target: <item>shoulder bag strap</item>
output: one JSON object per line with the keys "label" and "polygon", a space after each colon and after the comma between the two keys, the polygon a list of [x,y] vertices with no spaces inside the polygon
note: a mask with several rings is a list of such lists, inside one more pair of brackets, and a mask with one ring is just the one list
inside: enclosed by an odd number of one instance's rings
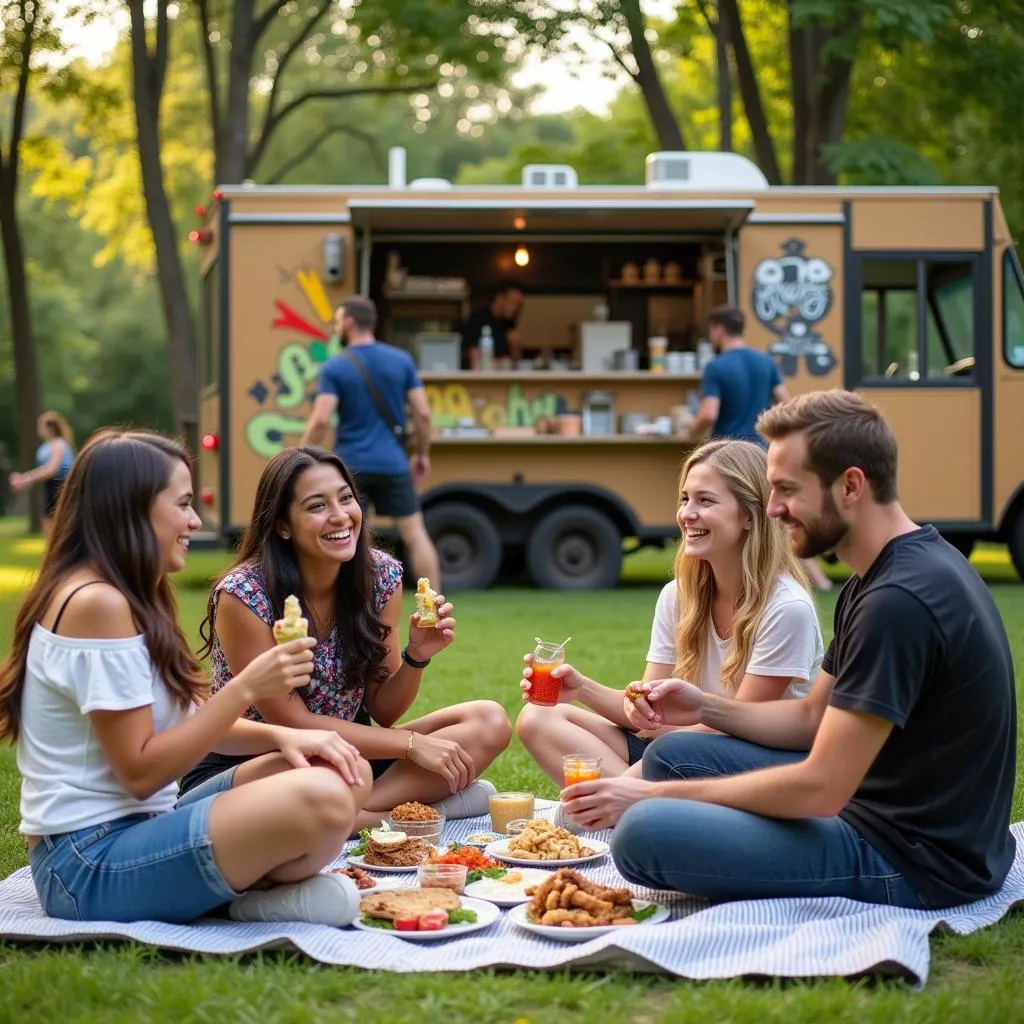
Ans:
{"label": "shoulder bag strap", "polygon": [[395,419],[384,402],[365,364],[348,349],[342,353],[343,358],[348,359],[356,368],[367,387],[372,401],[394,434],[398,435],[399,428]]}

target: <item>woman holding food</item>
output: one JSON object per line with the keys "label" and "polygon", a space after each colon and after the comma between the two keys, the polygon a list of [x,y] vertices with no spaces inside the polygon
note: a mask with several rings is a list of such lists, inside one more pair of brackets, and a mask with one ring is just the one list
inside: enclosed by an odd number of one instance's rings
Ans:
{"label": "woman holding food", "polygon": [[[817,614],[800,561],[790,551],[783,525],[765,514],[769,495],[765,450],[751,442],[729,439],[708,441],[689,456],[681,470],[677,516],[683,540],[676,557],[674,579],[662,589],[656,605],[644,681],[676,677],[689,680],[705,690],[754,701],[801,697],[807,692],[825,655]],[[548,776],[562,786],[564,754],[601,757],[601,776],[617,777],[640,778],[638,762],[655,733],[636,734],[624,714],[623,690],[608,687],[586,677],[568,663],[550,673],[562,683],[558,703],[554,708],[526,703],[516,723],[517,734]],[[527,654],[521,686],[529,702],[532,655]],[[571,824],[560,806],[559,823]]]}
{"label": "woman holding food", "polygon": [[[313,641],[297,640],[261,655],[213,698],[179,625],[169,576],[184,567],[190,536],[202,525],[192,506],[191,468],[183,450],[172,441],[148,432],[103,431],[86,444],[66,478],[66,501],[35,583],[17,614],[11,653],[0,667],[0,738],[15,741],[21,785],[21,831],[25,834],[33,882],[46,915],[72,920],[189,922],[225,904],[236,920],[278,919],[345,924],[355,892],[350,881],[319,874],[344,844],[370,788],[370,767],[332,731],[303,732],[239,720],[249,703],[286,695],[310,679]],[[296,769],[227,791],[213,788],[202,798],[176,802],[175,778],[213,746],[232,753],[254,755],[268,753]]]}
{"label": "woman holding food", "polygon": [[[419,611],[410,616],[406,646],[401,643],[402,566],[396,559],[371,547],[351,473],[335,453],[312,445],[283,450],[268,462],[258,482],[252,517],[233,565],[215,584],[201,631],[206,644],[200,654],[212,654],[215,693],[274,644],[271,625],[282,614],[287,596],[296,595],[317,643],[311,682],[294,695],[257,700],[244,712],[248,719],[301,728],[330,729],[355,746],[371,763],[375,782],[354,830],[376,824],[397,805],[411,800],[429,803],[449,819],[486,814],[492,785],[477,778],[508,745],[511,729],[505,711],[497,702],[481,700],[458,704],[396,726],[418,696],[424,669],[456,639],[452,605],[435,594],[436,623],[424,625]],[[273,756],[253,761],[220,750],[207,756],[180,780],[183,794],[215,782],[223,774],[243,780],[276,772],[286,765]]]}

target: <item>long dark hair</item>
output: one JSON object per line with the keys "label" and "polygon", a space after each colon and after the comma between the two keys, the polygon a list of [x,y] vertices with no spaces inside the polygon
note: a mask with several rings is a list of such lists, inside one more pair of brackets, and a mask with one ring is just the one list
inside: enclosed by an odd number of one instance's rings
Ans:
{"label": "long dark hair", "polygon": [[[334,452],[315,446],[284,449],[267,463],[257,485],[252,516],[232,565],[219,579],[212,590],[200,632],[204,644],[198,655],[203,658],[212,651],[218,586],[227,576],[243,565],[252,565],[259,568],[273,617],[282,618],[285,598],[294,593],[304,606],[301,575],[292,540],[281,537],[277,527],[287,520],[299,475],[320,463],[334,466],[359,500],[355,483],[345,464]],[[341,564],[335,594],[335,622],[339,643],[341,669],[345,680],[378,681],[387,675],[383,663],[388,651],[384,642],[390,634],[390,627],[379,621],[374,602],[374,566],[368,531],[364,523],[360,530],[353,559]]]}
{"label": "long dark hair", "polygon": [[173,591],[161,565],[160,551],[149,517],[154,500],[168,485],[176,459],[190,466],[184,447],[169,439],[153,432],[102,429],[87,441],[65,479],[54,514],[54,527],[37,580],[22,603],[16,620],[12,650],[0,669],[0,739],[18,740],[21,718],[21,700],[31,633],[64,580],[74,571],[88,564],[127,598],[136,624],[144,635],[153,666],[183,708],[204,696],[209,687],[180,627]]}

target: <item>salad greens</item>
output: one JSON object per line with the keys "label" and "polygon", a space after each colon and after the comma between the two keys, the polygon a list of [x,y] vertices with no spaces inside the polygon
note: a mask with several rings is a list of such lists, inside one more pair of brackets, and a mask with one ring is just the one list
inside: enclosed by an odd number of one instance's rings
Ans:
{"label": "salad greens", "polygon": [[[448,911],[448,924],[475,923],[478,919],[476,911],[460,908]],[[394,925],[391,920],[374,918],[362,916],[360,922],[369,927],[385,930],[394,930]]]}
{"label": "salad greens", "polygon": [[631,916],[639,922],[643,921],[654,916],[657,912],[657,904],[652,903],[648,906],[641,909],[634,909]]}
{"label": "salad greens", "polygon": [[478,881],[484,878],[499,879],[503,877],[508,873],[508,869],[500,867],[495,867],[484,869],[475,869],[467,873],[466,882],[471,883]]}

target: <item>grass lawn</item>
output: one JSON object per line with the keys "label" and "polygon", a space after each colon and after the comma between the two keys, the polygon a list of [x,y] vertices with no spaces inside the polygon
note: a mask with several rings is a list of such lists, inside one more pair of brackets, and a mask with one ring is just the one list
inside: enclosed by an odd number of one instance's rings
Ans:
{"label": "grass lawn", "polygon": [[[230,959],[172,956],[127,946],[54,949],[0,944],[0,1022],[34,1020],[129,1022],[162,1020],[214,1022],[356,1020],[366,1024],[436,1021],[513,1022],[699,1022],[824,1021],[1004,1021],[1017,1019],[1024,1004],[1024,915],[965,938],[936,936],[931,979],[922,994],[901,983],[827,981],[765,984],[722,982],[689,983],[659,977],[519,972],[399,975],[330,968],[291,954],[271,953]],[[427,673],[412,716],[472,697],[496,698],[514,715],[519,704],[519,664],[535,635],[572,635],[572,661],[589,674],[613,683],[633,679],[642,668],[657,589],[670,573],[670,553],[646,552],[627,561],[623,584],[617,591],[572,595],[511,589],[455,596],[459,640]],[[24,538],[20,524],[0,522],[0,651],[7,650],[13,620],[27,577],[38,562],[41,542]],[[1018,670],[1024,665],[1024,590],[998,550],[985,549],[975,559],[992,586],[1009,631]],[[13,751],[0,749],[0,878],[26,863],[18,828],[18,780]],[[194,635],[205,604],[205,581],[224,560],[218,553],[195,552],[180,583],[181,612],[189,634]],[[500,787],[528,787],[542,797],[556,792],[515,741],[487,774]],[[820,600],[823,628],[830,637],[833,600],[828,594]],[[1024,818],[1024,790],[1019,773],[1013,820]]]}

